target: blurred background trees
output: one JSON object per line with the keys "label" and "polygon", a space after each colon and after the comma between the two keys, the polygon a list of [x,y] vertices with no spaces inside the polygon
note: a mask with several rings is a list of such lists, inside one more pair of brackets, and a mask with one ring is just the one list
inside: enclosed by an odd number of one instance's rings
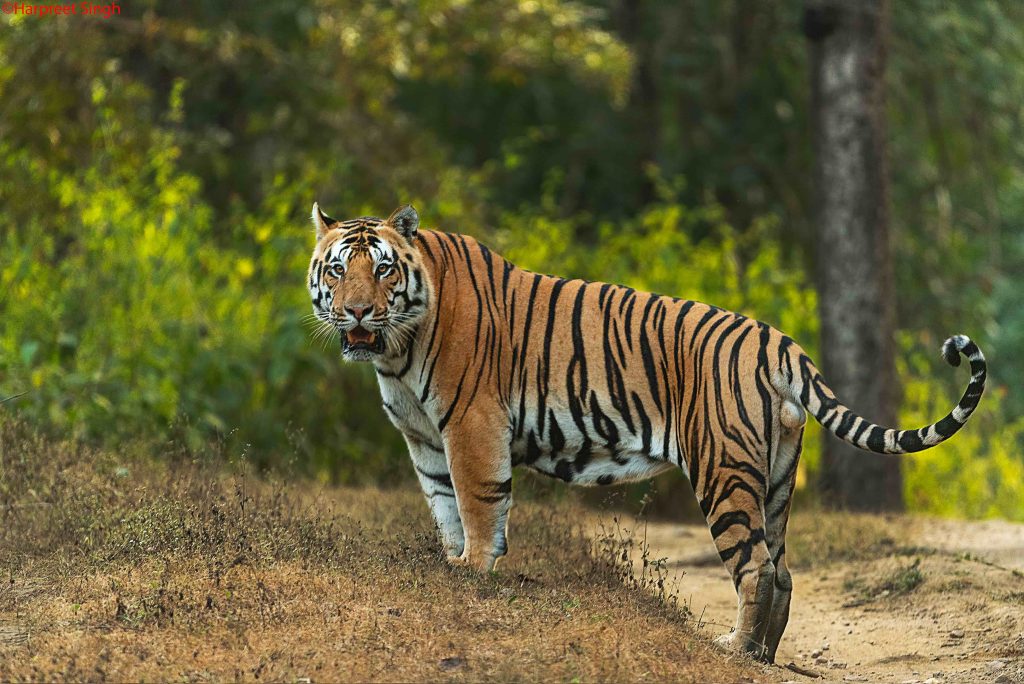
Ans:
{"label": "blurred background trees", "polygon": [[[28,390],[28,395],[2,405],[57,433],[112,443],[173,439],[198,452],[213,442],[262,466],[287,464],[341,482],[394,482],[410,476],[403,445],[385,420],[371,371],[338,363],[336,347],[315,345],[301,320],[310,308],[302,282],[313,239],[307,216],[314,198],[335,216],[382,215],[404,202],[415,202],[428,226],[478,235],[527,268],[618,282],[731,307],[782,328],[820,359],[818,311],[811,62],[802,24],[805,2],[749,3],[730,0],[566,2],[552,0],[436,1],[267,0],[256,6],[201,0],[185,3],[133,0],[114,18],[2,16],[0,49],[0,397]],[[969,428],[938,450],[903,461],[903,497],[910,508],[954,514],[1024,517],[1023,394],[1024,152],[1024,7],[1012,0],[967,3],[903,0],[893,3],[886,83],[891,176],[890,230],[895,287],[895,355],[902,396],[898,422],[914,427],[944,414],[967,380],[940,363],[937,348],[950,332],[976,337],[992,363],[991,388]],[[817,432],[810,434],[803,483],[820,467]]]}

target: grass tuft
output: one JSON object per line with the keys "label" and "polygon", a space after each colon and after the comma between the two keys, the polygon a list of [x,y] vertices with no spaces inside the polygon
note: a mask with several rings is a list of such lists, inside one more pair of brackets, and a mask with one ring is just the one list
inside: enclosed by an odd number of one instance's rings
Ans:
{"label": "grass tuft", "polygon": [[884,517],[875,515],[818,511],[811,515],[805,513],[792,517],[787,538],[787,560],[791,567],[801,569],[823,567],[829,564],[883,558],[909,548],[909,531],[898,532]]}
{"label": "grass tuft", "polygon": [[901,565],[875,583],[868,583],[862,578],[850,578],[844,584],[844,590],[854,594],[854,599],[844,605],[848,607],[859,606],[882,599],[905,595],[917,589],[925,580],[924,574],[920,568],[920,558],[907,565]]}

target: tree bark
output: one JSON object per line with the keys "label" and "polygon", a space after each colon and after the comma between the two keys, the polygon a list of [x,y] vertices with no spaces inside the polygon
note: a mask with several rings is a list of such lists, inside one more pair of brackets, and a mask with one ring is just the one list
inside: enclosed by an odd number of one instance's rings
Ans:
{"label": "tree bark", "polygon": [[[816,221],[818,227],[816,275],[821,323],[822,373],[841,401],[871,421],[887,426],[895,426],[899,392],[894,361],[893,329],[895,321],[892,265],[889,242],[888,171],[886,142],[884,78],[889,17],[889,0],[807,0],[802,27],[809,41],[812,90],[812,121],[814,126]],[[897,510],[903,507],[899,457],[869,454],[848,445],[826,432],[819,485],[827,505],[858,510]]]}

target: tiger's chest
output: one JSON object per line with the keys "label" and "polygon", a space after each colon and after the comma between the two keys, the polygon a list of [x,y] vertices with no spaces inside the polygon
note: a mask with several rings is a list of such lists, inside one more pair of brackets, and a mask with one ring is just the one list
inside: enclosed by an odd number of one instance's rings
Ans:
{"label": "tiger's chest", "polygon": [[436,427],[436,422],[432,419],[417,393],[415,388],[396,378],[378,374],[378,379],[383,407],[393,425],[405,434],[416,438],[420,441],[432,444],[441,444],[441,436]]}

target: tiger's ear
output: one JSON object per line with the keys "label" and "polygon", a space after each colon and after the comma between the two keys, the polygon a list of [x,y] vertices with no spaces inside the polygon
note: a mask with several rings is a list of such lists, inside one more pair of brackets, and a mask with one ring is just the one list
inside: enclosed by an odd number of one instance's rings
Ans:
{"label": "tiger's ear", "polygon": [[416,235],[419,224],[419,216],[413,205],[405,205],[395,210],[385,223],[393,228],[407,239],[412,240]]}
{"label": "tiger's ear", "polygon": [[317,202],[315,202],[312,209],[311,217],[316,229],[316,237],[317,241],[321,240],[329,228],[336,220],[324,214],[320,209]]}

